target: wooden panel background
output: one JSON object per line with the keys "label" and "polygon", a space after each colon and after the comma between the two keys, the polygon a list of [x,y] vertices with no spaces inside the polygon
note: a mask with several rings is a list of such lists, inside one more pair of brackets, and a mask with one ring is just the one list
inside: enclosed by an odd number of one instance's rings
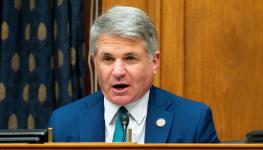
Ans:
{"label": "wooden panel background", "polygon": [[155,82],[156,85],[182,96],[204,102],[212,108],[218,134],[222,141],[243,139],[246,133],[254,129],[263,129],[263,76],[263,66],[263,0],[102,0],[103,11],[115,5],[135,6],[145,11],[151,17],[157,28],[159,34],[161,57],[161,67]]}
{"label": "wooden panel background", "polygon": [[225,1],[219,0],[187,0],[185,4],[185,71],[185,89],[184,96],[204,101],[212,107],[216,121],[216,126],[219,132],[220,137],[227,140],[240,138],[244,137],[246,133],[253,129],[263,129],[263,80],[262,76],[263,70],[263,14],[263,0],[229,0]]}

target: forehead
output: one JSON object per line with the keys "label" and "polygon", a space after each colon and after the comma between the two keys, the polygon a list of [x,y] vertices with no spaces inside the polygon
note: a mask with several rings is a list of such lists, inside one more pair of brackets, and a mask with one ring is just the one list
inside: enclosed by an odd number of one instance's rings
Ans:
{"label": "forehead", "polygon": [[110,35],[102,34],[99,38],[97,42],[97,53],[100,53],[114,51],[118,52],[119,51],[134,51],[132,52],[140,51],[147,52],[144,47],[145,43],[141,38],[124,38]]}

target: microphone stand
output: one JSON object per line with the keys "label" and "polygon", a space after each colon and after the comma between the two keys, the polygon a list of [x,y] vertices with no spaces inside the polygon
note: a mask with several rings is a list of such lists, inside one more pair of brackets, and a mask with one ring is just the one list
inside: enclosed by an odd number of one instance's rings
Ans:
{"label": "microphone stand", "polygon": [[129,118],[127,114],[127,113],[123,114],[121,116],[121,121],[123,132],[122,142],[125,142],[126,141],[126,137],[127,127],[129,122]]}

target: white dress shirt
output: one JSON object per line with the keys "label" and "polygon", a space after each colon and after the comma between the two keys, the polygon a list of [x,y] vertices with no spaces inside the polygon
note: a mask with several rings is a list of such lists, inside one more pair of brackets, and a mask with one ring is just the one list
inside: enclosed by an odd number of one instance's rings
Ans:
{"label": "white dress shirt", "polygon": [[[132,129],[132,142],[142,144],[144,143],[145,135],[145,128],[147,113],[149,94],[149,89],[144,96],[130,104],[124,106],[128,111],[129,120],[128,129]],[[104,97],[104,106],[105,112],[104,110],[105,128],[105,141],[109,143],[112,142],[113,137],[114,133],[116,118],[117,112],[118,110],[121,106],[114,104]]]}

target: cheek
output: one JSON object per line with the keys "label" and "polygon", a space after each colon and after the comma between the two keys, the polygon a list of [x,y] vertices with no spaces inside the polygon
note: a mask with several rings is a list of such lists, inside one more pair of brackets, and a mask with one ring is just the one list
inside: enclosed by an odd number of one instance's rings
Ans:
{"label": "cheek", "polygon": [[111,76],[110,75],[110,70],[107,68],[101,67],[100,69],[99,67],[98,74],[104,78]]}
{"label": "cheek", "polygon": [[98,80],[101,82],[106,82],[110,76],[110,71],[108,67],[104,67],[103,65],[97,65],[96,67],[95,65],[95,70],[97,74]]}
{"label": "cheek", "polygon": [[144,66],[133,68],[131,72],[132,72],[133,79],[134,77],[137,81],[138,79],[139,85],[140,83],[142,84],[149,80],[150,79],[151,79],[154,73],[152,68],[151,67],[153,66],[148,65],[150,66]]}

